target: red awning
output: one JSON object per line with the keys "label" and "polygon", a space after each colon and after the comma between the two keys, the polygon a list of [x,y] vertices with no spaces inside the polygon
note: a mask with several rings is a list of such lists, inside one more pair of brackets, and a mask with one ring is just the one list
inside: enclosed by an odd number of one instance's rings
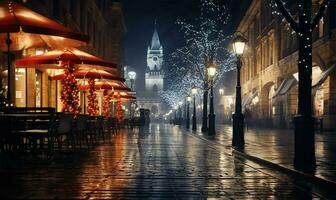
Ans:
{"label": "red awning", "polygon": [[33,67],[40,66],[48,68],[61,68],[60,62],[67,62],[69,61],[82,67],[90,67],[91,65],[102,66],[108,67],[105,70],[114,70],[111,68],[116,68],[116,64],[106,61],[98,57],[92,55],[83,51],[81,51],[75,48],[67,47],[69,48],[62,48],[56,49],[40,55],[32,56],[16,60],[16,66],[21,67]]}
{"label": "red awning", "polygon": [[[10,0],[0,2],[0,31],[0,35],[1,39],[5,39],[7,37],[7,33],[11,33],[10,35],[12,42],[11,46],[11,50],[20,50],[29,47],[39,45],[44,42],[50,46],[78,46],[88,42],[89,38],[87,35],[74,31],[71,29],[66,27],[55,21],[33,11],[11,0]],[[2,50],[6,50],[6,43],[3,41],[0,45]]]}

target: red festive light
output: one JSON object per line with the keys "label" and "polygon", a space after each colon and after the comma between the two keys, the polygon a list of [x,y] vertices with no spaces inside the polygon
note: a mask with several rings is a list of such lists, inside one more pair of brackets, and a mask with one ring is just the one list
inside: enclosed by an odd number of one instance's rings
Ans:
{"label": "red festive light", "polygon": [[95,83],[94,79],[90,78],[88,82],[89,83],[89,87],[88,104],[88,109],[87,109],[90,116],[97,116],[98,114],[99,109],[98,104],[97,96],[95,92]]}
{"label": "red festive light", "polygon": [[104,98],[103,107],[103,115],[105,118],[109,118],[111,116],[110,107],[111,94],[108,94],[108,90],[106,88],[103,93]]}
{"label": "red festive light", "polygon": [[116,99],[117,99],[116,101],[115,108],[116,112],[115,113],[115,117],[118,124],[119,122],[119,124],[123,121],[124,115],[124,111],[122,107],[122,104],[120,95],[118,95]]}
{"label": "red festive light", "polygon": [[77,81],[74,76],[73,73],[76,69],[75,65],[72,63],[68,62],[68,63],[64,65],[64,71],[65,77],[61,82],[63,86],[62,89],[61,97],[62,105],[62,112],[68,112],[72,113],[76,116],[75,117],[79,115],[80,114],[79,97],[79,92],[77,84]]}

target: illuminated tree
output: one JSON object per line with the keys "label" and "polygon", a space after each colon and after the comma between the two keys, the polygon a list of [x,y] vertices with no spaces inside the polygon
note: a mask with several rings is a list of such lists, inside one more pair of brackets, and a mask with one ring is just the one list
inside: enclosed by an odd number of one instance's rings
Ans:
{"label": "illuminated tree", "polygon": [[209,88],[206,68],[210,65],[217,65],[217,74],[214,80],[214,83],[221,78],[224,73],[234,68],[234,57],[226,48],[225,42],[230,38],[224,32],[230,17],[225,6],[221,6],[213,0],[201,0],[201,5],[200,16],[196,18],[190,23],[180,19],[176,21],[180,28],[181,32],[184,34],[185,42],[184,46],[175,50],[168,59],[168,63],[171,69],[167,74],[170,81],[168,89],[160,94],[173,107],[177,102],[182,100],[190,93],[191,89],[194,85],[203,90],[203,125],[206,126],[207,120],[207,110],[208,90]]}
{"label": "illuminated tree", "polygon": [[[297,0],[296,9],[297,18],[296,18],[286,6],[285,2],[281,0],[275,0],[269,5],[275,5],[276,9],[272,12],[275,14],[282,15],[292,29],[297,34],[298,42],[298,71],[299,83],[298,114],[295,119],[295,154],[294,163],[295,167],[304,169],[305,168],[315,168],[315,163],[314,120],[312,117],[312,99],[311,95],[312,83],[312,45],[313,31],[318,24],[324,13],[330,0],[323,0],[314,16],[312,17],[312,0]],[[290,5],[294,7],[294,4]]]}
{"label": "illuminated tree", "polygon": [[95,83],[94,79],[90,78],[88,81],[89,87],[88,104],[88,112],[90,116],[97,116],[98,114],[99,109],[97,97],[95,90]]}
{"label": "illuminated tree", "polygon": [[109,94],[107,89],[105,89],[103,93],[103,99],[104,97],[103,106],[103,115],[105,118],[109,118],[111,116],[110,107],[111,94]]}
{"label": "illuminated tree", "polygon": [[123,121],[124,115],[124,111],[123,109],[120,95],[117,95],[116,99],[115,110],[115,117],[118,124],[119,122],[119,124]]}
{"label": "illuminated tree", "polygon": [[62,88],[61,98],[62,106],[62,112],[68,112],[72,113],[76,116],[80,115],[79,96],[79,92],[77,84],[77,81],[73,73],[76,69],[75,65],[69,62],[63,66],[64,68],[64,73],[65,77],[63,78],[61,82],[63,87]]}

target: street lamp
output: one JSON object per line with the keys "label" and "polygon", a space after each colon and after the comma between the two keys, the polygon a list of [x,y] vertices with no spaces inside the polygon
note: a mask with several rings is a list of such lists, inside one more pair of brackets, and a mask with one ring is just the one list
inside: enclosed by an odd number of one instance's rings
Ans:
{"label": "street lamp", "polygon": [[237,57],[237,76],[236,95],[235,112],[232,117],[233,119],[233,131],[232,146],[239,149],[244,148],[244,115],[242,114],[241,95],[240,77],[240,73],[241,65],[242,65],[241,58],[244,52],[245,46],[247,40],[243,37],[241,33],[236,33],[234,38],[233,41],[233,50]]}
{"label": "street lamp", "polygon": [[187,98],[187,108],[186,123],[186,128],[189,129],[190,127],[190,106],[191,98],[189,95]]}
{"label": "street lamp", "polygon": [[216,74],[216,70],[217,70],[215,65],[211,64],[207,69],[208,75],[210,79],[210,106],[209,121],[209,125],[208,134],[211,135],[215,135],[215,118],[213,98],[213,80]]}
{"label": "street lamp", "polygon": [[195,131],[196,131],[197,127],[196,129],[196,100],[197,88],[195,86],[192,88],[193,102],[193,109],[192,124],[192,130]]}
{"label": "street lamp", "polygon": [[132,71],[130,71],[129,70],[128,75],[130,79],[132,92],[133,90],[134,92],[133,83],[134,85],[134,81],[136,77],[136,72]]}

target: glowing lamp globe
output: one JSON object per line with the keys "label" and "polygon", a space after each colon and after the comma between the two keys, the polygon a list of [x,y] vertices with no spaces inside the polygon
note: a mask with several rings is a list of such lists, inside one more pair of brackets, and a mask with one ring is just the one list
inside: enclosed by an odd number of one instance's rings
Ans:
{"label": "glowing lamp globe", "polygon": [[241,56],[243,55],[245,47],[247,41],[242,35],[242,34],[238,32],[238,33],[235,34],[232,45],[233,45],[233,50],[236,55]]}
{"label": "glowing lamp globe", "polygon": [[189,95],[187,98],[188,103],[189,102],[191,101],[191,97]]}
{"label": "glowing lamp globe", "polygon": [[216,67],[214,65],[210,65],[207,69],[208,74],[210,78],[213,78],[215,76],[216,72]]}
{"label": "glowing lamp globe", "polygon": [[191,91],[193,92],[191,93],[195,95],[196,93],[197,95],[197,88],[194,86]]}
{"label": "glowing lamp globe", "polygon": [[128,72],[128,75],[131,80],[134,80],[136,77],[136,73],[137,72],[132,71]]}

